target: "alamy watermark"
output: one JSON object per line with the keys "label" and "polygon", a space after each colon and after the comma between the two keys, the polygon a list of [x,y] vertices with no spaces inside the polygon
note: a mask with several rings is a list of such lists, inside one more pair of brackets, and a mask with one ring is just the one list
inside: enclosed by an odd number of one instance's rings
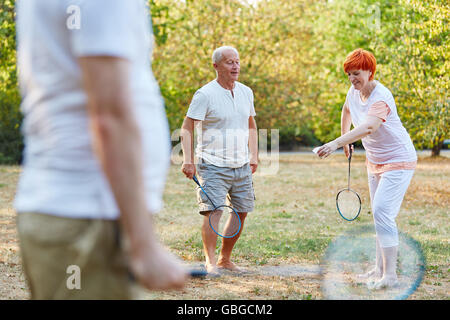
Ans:
{"label": "alamy watermark", "polygon": [[381,12],[380,5],[378,2],[367,7],[366,11],[369,15],[369,17],[367,20],[367,26],[371,29],[377,31],[381,30]]}
{"label": "alamy watermark", "polygon": [[[251,140],[257,138],[258,158],[258,167],[257,174],[264,175],[274,175],[278,173],[279,167],[279,130],[277,129],[242,129],[210,129],[202,131],[197,128],[194,132],[194,141],[186,141],[187,146],[194,144],[195,153],[194,160],[194,164],[198,163],[202,159],[215,158],[215,157],[229,161],[238,163],[247,157],[251,162],[250,146]],[[183,154],[181,138],[185,139],[189,139],[189,134],[183,133],[183,129],[177,129],[172,132],[171,137],[172,142],[179,142],[172,147],[171,156],[171,162],[176,165],[183,165]],[[186,152],[191,152],[191,150],[186,150]]]}
{"label": "alamy watermark", "polygon": [[75,265],[71,265],[67,267],[66,272],[69,275],[66,281],[66,285],[67,289],[72,290],[81,290],[81,270],[79,266]]}
{"label": "alamy watermark", "polygon": [[81,10],[79,6],[75,5],[70,5],[69,7],[68,5],[66,12],[69,16],[66,20],[66,25],[69,30],[77,30],[81,28]]}
{"label": "alamy watermark", "polygon": [[[227,159],[241,159],[249,154],[242,154],[242,150],[246,150],[242,145],[243,143],[248,144],[250,134],[251,130],[240,129],[210,130],[202,135],[200,140],[194,139],[202,144],[207,144],[207,149],[214,151],[218,157],[223,157]],[[279,165],[279,129],[260,129],[257,131],[258,151],[258,167],[257,174],[264,175],[274,175],[278,173]],[[81,28],[82,20],[81,8],[76,5],[69,5],[66,10],[67,15],[66,26],[69,30],[78,30]],[[172,132],[171,137],[172,142],[180,142],[172,148],[171,155],[172,164],[179,165],[183,164],[182,149],[180,138],[182,130],[178,129]],[[78,288],[80,271],[77,266],[68,266],[67,273],[73,273],[67,280],[67,288]],[[197,158],[202,156],[197,149],[196,154]],[[270,145],[270,151],[267,149]]]}

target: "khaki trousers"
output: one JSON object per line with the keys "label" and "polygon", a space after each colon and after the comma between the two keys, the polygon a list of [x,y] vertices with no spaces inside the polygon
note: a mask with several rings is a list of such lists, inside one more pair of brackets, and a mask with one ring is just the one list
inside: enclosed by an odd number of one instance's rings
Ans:
{"label": "khaki trousers", "polygon": [[135,289],[129,273],[127,255],[120,236],[118,221],[87,219],[74,219],[29,212],[20,212],[17,218],[17,225],[24,272],[30,288],[32,299],[55,299],[59,300],[72,299],[82,300],[89,299],[133,299],[135,295]]}

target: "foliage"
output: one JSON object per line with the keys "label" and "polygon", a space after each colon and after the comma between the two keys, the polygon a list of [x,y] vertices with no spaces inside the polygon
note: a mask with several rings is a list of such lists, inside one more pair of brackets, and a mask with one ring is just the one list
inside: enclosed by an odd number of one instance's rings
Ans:
{"label": "foliage", "polygon": [[[210,58],[214,49],[222,45],[233,45],[239,50],[241,58],[241,81],[254,90],[258,127],[264,129],[279,129],[281,146],[312,145],[339,137],[341,110],[349,84],[342,69],[342,63],[349,52],[359,47],[372,51],[377,59],[377,78],[391,90],[396,100],[400,117],[418,148],[432,148],[435,155],[439,154],[444,139],[449,138],[448,92],[449,88],[449,3],[444,0],[327,0],[262,0],[256,1],[234,0],[149,0],[156,44],[152,64],[166,102],[167,114],[172,131],[180,127],[194,92],[216,76]],[[4,0],[0,5],[0,162],[18,162],[23,145],[19,129],[22,117],[19,110],[20,98],[17,82],[15,42],[14,0]]]}
{"label": "foliage", "polygon": [[20,125],[22,117],[19,110],[20,98],[17,82],[15,28],[14,20],[15,16],[14,9],[14,3],[10,0],[6,0],[0,3],[0,163],[17,163],[20,159],[23,146],[22,138],[20,132]]}
{"label": "foliage", "polygon": [[404,120],[417,146],[432,148],[433,155],[439,155],[444,139],[449,137],[449,126],[450,118],[448,109],[449,105],[449,99],[448,94],[450,81],[449,76],[449,27],[450,7],[447,1],[401,0],[404,18],[400,24],[392,27],[395,32],[397,46],[389,46],[385,48],[386,54],[392,61],[386,75],[396,86],[396,92],[401,108],[404,113]]}
{"label": "foliage", "polygon": [[[312,29],[308,21],[314,14],[307,1],[260,1],[257,7],[238,1],[218,1],[204,0],[180,2],[167,0],[151,1],[155,12],[153,20],[158,45],[154,54],[153,69],[159,81],[162,92],[166,100],[167,112],[172,129],[180,127],[194,92],[203,85],[215,78],[215,74],[211,60],[213,50],[222,45],[232,45],[239,49],[241,60],[241,81],[253,89],[255,96],[258,126],[266,129],[275,128],[280,130],[282,137],[302,141],[306,144],[316,141],[311,132],[311,118],[307,107],[314,99],[313,88],[308,85],[309,70],[313,67],[308,64],[313,51],[308,49],[313,47]],[[160,15],[163,7],[164,14]],[[168,26],[167,21],[172,21]]]}
{"label": "foliage", "polygon": [[[432,148],[434,155],[438,155],[444,139],[449,137],[448,89],[449,85],[449,32],[448,21],[450,14],[448,2],[444,1],[401,0],[382,1],[364,0],[356,2],[348,0],[329,2],[325,6],[316,29],[324,48],[321,52],[325,63],[331,71],[322,79],[328,84],[323,87],[337,88],[338,93],[322,92],[320,99],[322,106],[314,123],[322,128],[316,128],[315,132],[320,139],[329,140],[339,134],[339,121],[340,109],[345,99],[345,91],[341,85],[344,76],[341,66],[346,54],[356,48],[361,47],[373,52],[377,59],[377,78],[391,90],[396,100],[399,114],[404,124],[418,148]],[[333,116],[327,118],[327,113]],[[324,121],[319,119],[329,119]]]}

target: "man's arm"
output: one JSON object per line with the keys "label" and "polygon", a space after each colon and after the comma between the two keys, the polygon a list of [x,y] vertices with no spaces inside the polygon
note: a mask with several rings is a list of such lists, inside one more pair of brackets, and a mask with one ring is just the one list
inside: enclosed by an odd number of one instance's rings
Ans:
{"label": "man's arm", "polygon": [[255,173],[257,169],[258,163],[258,135],[256,122],[253,116],[249,116],[249,148],[250,160],[250,164],[252,171],[252,173]]}
{"label": "man's arm", "polygon": [[162,289],[182,286],[185,278],[185,273],[175,258],[162,248],[154,233],[151,215],[147,212],[143,176],[143,158],[140,133],[132,111],[132,101],[129,83],[129,61],[119,58],[94,56],[79,58],[79,63],[82,71],[83,83],[88,99],[87,107],[94,144],[94,150],[101,164],[103,170],[108,180],[121,214],[119,219],[130,242],[131,266],[135,275],[142,284],[149,289]]}
{"label": "man's arm", "polygon": [[194,132],[195,122],[198,121],[186,116],[183,123],[180,136],[181,138],[181,142],[183,153],[183,162],[181,170],[189,179],[192,179],[196,172],[194,161]]}

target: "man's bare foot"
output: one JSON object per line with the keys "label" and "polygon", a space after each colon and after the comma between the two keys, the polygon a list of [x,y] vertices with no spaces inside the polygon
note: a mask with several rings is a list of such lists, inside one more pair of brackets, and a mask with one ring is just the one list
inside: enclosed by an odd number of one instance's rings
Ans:
{"label": "man's bare foot", "polygon": [[208,274],[208,275],[213,276],[219,276],[220,274],[218,269],[216,265],[208,263],[205,263],[205,267]]}
{"label": "man's bare foot", "polygon": [[230,261],[219,260],[217,264],[217,267],[220,269],[224,269],[235,272],[244,272],[244,270],[236,265]]}

